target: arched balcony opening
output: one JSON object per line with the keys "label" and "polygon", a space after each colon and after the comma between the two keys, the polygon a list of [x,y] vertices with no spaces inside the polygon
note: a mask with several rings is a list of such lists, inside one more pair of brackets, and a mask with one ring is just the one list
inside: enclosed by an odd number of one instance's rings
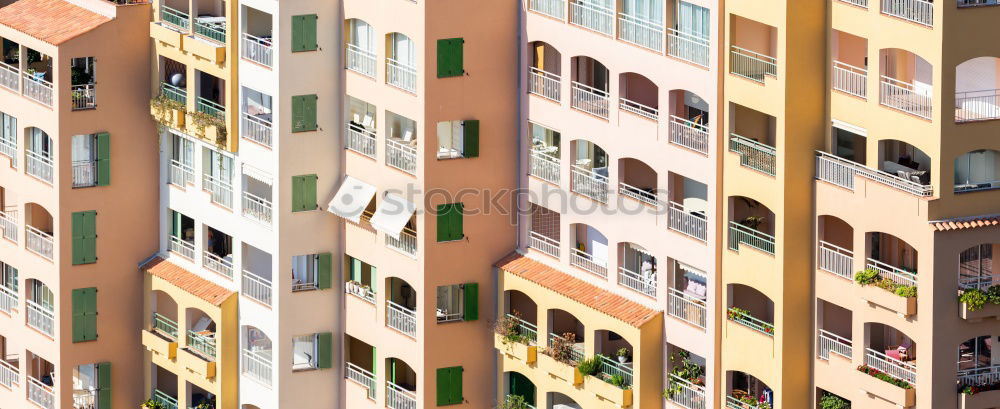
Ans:
{"label": "arched balcony opening", "polygon": [[670,101],[669,106],[670,123],[669,128],[669,142],[705,154],[709,153],[709,114],[710,108],[708,102],[698,95],[690,91],[677,89],[670,91],[669,96]]}
{"label": "arched balcony opening", "polygon": [[915,296],[915,289],[917,285],[917,265],[918,255],[917,250],[903,240],[889,234],[880,232],[868,232],[866,236],[868,258],[867,256],[865,275],[861,277],[855,276],[856,281],[863,285],[876,285],[882,288],[900,295],[907,292],[907,296]]}
{"label": "arched balcony opening", "polygon": [[194,408],[209,408],[216,409],[216,395],[213,393],[195,384],[185,380],[185,389],[187,392],[187,402],[189,403],[189,407]]}
{"label": "arched balcony opening", "polygon": [[737,371],[727,371],[726,376],[726,381],[728,390],[726,397],[726,407],[731,408],[756,409],[771,408],[774,404],[774,394],[772,389],[761,380],[748,373]]}
{"label": "arched balcony opening", "polygon": [[530,202],[529,215],[529,236],[528,247],[537,250],[556,258],[560,258],[561,234],[561,215],[557,212],[536,204]]}
{"label": "arched balcony opening", "polygon": [[632,72],[620,74],[619,78],[620,100],[619,108],[623,111],[632,113],[645,118],[657,121],[659,116],[659,93],[658,86],[648,78],[640,74]]}
{"label": "arched balcony opening", "polygon": [[853,359],[852,326],[852,311],[821,299],[817,299],[817,326],[818,330],[817,341],[818,358],[829,361],[831,354],[837,355],[841,358],[849,361]]}
{"label": "arched balcony opening", "polygon": [[968,192],[1000,188],[1000,151],[989,149],[982,149],[965,153],[954,160],[954,192]]}
{"label": "arched balcony opening", "polygon": [[867,54],[868,40],[863,37],[856,36],[837,30],[833,30],[833,47],[832,89],[857,97],[867,98],[867,83],[868,61]]}
{"label": "arched balcony opening", "polygon": [[401,89],[405,91],[415,93],[417,89],[417,77],[416,60],[417,52],[415,44],[409,37],[401,33],[395,32],[386,35],[385,39],[387,52],[386,59],[386,83],[390,85]]}
{"label": "arched balcony opening", "polygon": [[890,48],[879,50],[880,82],[880,103],[885,106],[927,119],[931,119],[933,96],[933,67],[928,61],[913,53],[902,49]]}
{"label": "arched balcony opening", "polygon": [[584,56],[576,56],[571,59],[571,107],[604,119],[609,118],[610,72],[602,63],[590,57]]}
{"label": "arched balcony opening", "polygon": [[349,335],[345,334],[345,377],[354,382],[367,389],[369,398],[374,399],[377,391],[376,386],[376,375],[377,369],[376,348],[360,340]]}
{"label": "arched balcony opening", "polygon": [[777,152],[775,148],[777,123],[776,118],[761,112],[736,104],[731,104],[733,119],[732,119],[728,150],[740,156],[740,165],[763,173],[773,177],[776,172],[776,156]]}
{"label": "arched balcony opening", "polygon": [[997,337],[989,335],[984,335],[971,338],[958,345],[957,375],[960,391],[969,394],[973,393],[975,389],[979,388],[987,390],[991,390],[996,383],[996,375],[1000,370],[1000,356],[994,356],[992,349],[993,344],[997,342]]}
{"label": "arched balcony opening", "polygon": [[707,324],[707,296],[708,292],[707,275],[704,271],[678,261],[672,260],[668,288],[668,315],[704,329]]}
{"label": "arched balcony opening", "polygon": [[25,284],[26,298],[26,324],[30,327],[50,337],[54,337],[54,309],[55,297],[53,291],[41,281],[36,279],[28,279]]}
{"label": "arched balcony opening", "polygon": [[679,174],[670,172],[668,176],[668,183],[669,209],[668,228],[706,242],[708,234],[708,225],[707,216],[709,209],[707,200],[708,196],[708,188],[706,184]]}
{"label": "arched balcony opening", "polygon": [[153,311],[151,319],[151,332],[172,341],[176,341],[179,334],[178,319],[178,306],[175,300],[171,296],[164,292],[159,290],[154,290],[151,297],[152,303],[151,307]]}
{"label": "arched balcony opening", "polygon": [[732,14],[730,21],[731,27],[730,66],[730,73],[756,82],[765,83],[767,78],[777,78],[777,28]]}
{"label": "arched balcony opening", "polygon": [[520,373],[515,371],[509,371],[504,373],[504,377],[503,381],[506,386],[504,389],[506,392],[504,399],[514,408],[519,407],[514,404],[522,402],[532,408],[535,408],[537,404],[537,389],[533,382],[527,377]]}
{"label": "arched balcony opening", "polygon": [[547,343],[548,347],[545,352],[557,361],[565,363],[576,363],[584,358],[584,346],[586,331],[585,325],[573,315],[565,310],[551,309],[547,311],[548,316]]}
{"label": "arched balcony opening", "polygon": [[508,290],[504,292],[504,315],[503,317],[505,325],[497,325],[498,335],[510,338],[516,338],[523,341],[528,344],[536,344],[538,341],[538,330],[537,326],[538,318],[538,306],[528,295],[516,290]]}
{"label": "arched balcony opening", "polygon": [[870,322],[865,324],[866,338],[865,365],[861,370],[871,375],[873,370],[890,376],[895,379],[912,385],[916,383],[917,347],[915,341],[907,335],[891,326],[879,323]]}
{"label": "arched balcony opening", "polygon": [[556,131],[535,123],[529,123],[530,140],[531,146],[530,171],[530,175],[534,176],[551,183],[558,185],[560,181],[561,151],[561,134]]}
{"label": "arched balcony opening", "polygon": [[643,294],[650,297],[656,298],[657,294],[657,259],[647,250],[638,244],[626,242],[618,244],[618,256],[619,260],[618,283],[623,286]]}
{"label": "arched balcony opening", "polygon": [[265,385],[271,385],[272,381],[272,370],[273,352],[272,341],[263,330],[253,326],[243,326],[242,352],[240,369],[243,374]]}
{"label": "arched balcony opening", "polygon": [[879,170],[902,179],[903,185],[929,188],[932,175],[931,158],[920,149],[903,141],[891,140],[879,140]]}
{"label": "arched balcony opening", "polygon": [[48,260],[53,260],[54,254],[54,221],[52,215],[43,207],[36,203],[25,203],[25,243],[28,250]]}
{"label": "arched balcony opening", "polygon": [[593,375],[605,381],[624,388],[633,386],[633,359],[635,352],[633,345],[619,334],[609,330],[596,330],[595,335],[595,352],[599,363],[597,372]]}
{"label": "arched balcony opening", "polygon": [[993,264],[993,253],[1000,254],[1000,249],[996,249],[998,244],[985,243],[973,246],[961,252],[959,256],[958,277],[958,286],[961,291],[972,289],[976,289],[984,291],[995,285],[1000,284],[1000,274],[995,273],[992,268]]}
{"label": "arched balcony opening", "polygon": [[388,358],[385,360],[386,380],[386,406],[391,409],[400,409],[415,408],[417,403],[417,374],[407,363],[400,359],[396,358]]}
{"label": "arched balcony opening", "polygon": [[956,66],[955,98],[955,122],[964,122],[996,119],[1000,118],[1000,58],[992,57],[977,57],[964,62]]}
{"label": "arched balcony opening", "polygon": [[361,74],[371,78],[375,78],[377,71],[377,59],[376,55],[377,49],[375,31],[373,27],[365,21],[360,19],[353,18],[345,20],[346,64],[347,69]]}
{"label": "arched balcony opening", "polygon": [[558,102],[561,98],[561,77],[562,73],[561,68],[562,59],[561,54],[558,50],[549,44],[541,41],[529,42],[530,64],[528,68],[528,89],[529,93],[541,96],[548,99]]}
{"label": "arched balcony opening", "polygon": [[607,238],[599,231],[593,227],[582,223],[571,225],[570,230],[572,243],[574,244],[570,256],[570,264],[603,278],[607,278],[607,270],[609,253],[608,242]]}
{"label": "arched balcony opening", "polygon": [[27,353],[27,362],[28,366],[26,367],[27,393],[28,400],[45,409],[55,409],[55,395],[54,388],[57,382],[55,365],[46,359],[28,350]]}
{"label": "arched balcony opening", "polygon": [[386,302],[386,325],[411,337],[416,337],[417,329],[417,292],[409,283],[397,277],[388,277],[385,281],[387,291]]}
{"label": "arched balcony opening", "polygon": [[827,215],[820,215],[817,222],[818,246],[817,268],[837,275],[848,280],[853,280],[853,228],[846,222],[836,217]]}
{"label": "arched balcony opening", "polygon": [[601,203],[607,203],[610,159],[606,151],[596,144],[581,139],[572,141],[573,156],[571,170],[571,188],[574,193],[578,193]]}
{"label": "arched balcony opening", "polygon": [[548,407],[544,409],[582,409],[582,406],[570,397],[564,394],[557,392],[547,392]]}
{"label": "arched balcony opening", "polygon": [[775,223],[775,216],[773,212],[761,203],[753,199],[741,196],[734,196],[729,198],[729,208],[728,249],[739,252],[743,244],[771,255],[775,253],[775,239],[774,235]]}
{"label": "arched balcony opening", "polygon": [[619,174],[619,181],[618,192],[623,196],[630,199],[638,201],[646,205],[658,207],[658,176],[655,170],[641,160],[630,158],[622,158],[618,160]]}
{"label": "arched balcony opening", "polygon": [[729,289],[729,303],[727,316],[730,321],[769,336],[773,337],[775,332],[774,321],[774,304],[771,299],[753,287],[740,284],[730,284]]}
{"label": "arched balcony opening", "polygon": [[669,375],[667,388],[665,392],[665,397],[672,402],[686,408],[704,408],[706,404],[706,394],[705,385],[707,374],[707,363],[706,359],[682,348],[668,343],[666,352],[668,357],[667,370]]}
{"label": "arched balcony opening", "polygon": [[47,133],[40,129],[35,127],[30,127],[25,130],[25,160],[26,166],[25,171],[29,175],[51,184],[53,180],[54,147],[51,138]]}
{"label": "arched balcony opening", "polygon": [[150,382],[152,390],[150,392],[150,399],[160,404],[165,408],[172,409],[178,408],[178,399],[179,393],[178,376],[169,370],[153,363],[151,366]]}
{"label": "arched balcony opening", "polygon": [[186,336],[185,349],[198,355],[210,361],[216,360],[216,335],[217,331],[216,322],[203,311],[197,308],[192,307],[185,309]]}

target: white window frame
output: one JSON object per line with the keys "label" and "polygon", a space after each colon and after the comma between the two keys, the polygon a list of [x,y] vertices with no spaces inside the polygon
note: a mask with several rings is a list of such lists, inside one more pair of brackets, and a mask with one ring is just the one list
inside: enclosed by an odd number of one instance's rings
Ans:
{"label": "white window frame", "polygon": [[[318,334],[307,334],[309,335],[294,336],[292,342],[292,351],[293,355],[292,360],[292,371],[319,369],[318,368]],[[307,356],[309,362],[297,362],[298,357],[296,355],[297,345],[301,343],[311,344],[311,355]]]}
{"label": "white window frame", "polygon": [[[437,323],[463,321],[465,312],[464,297],[464,285],[458,284],[453,285],[439,286],[438,285],[436,295],[437,304],[436,309]],[[442,307],[442,301],[447,304]]]}

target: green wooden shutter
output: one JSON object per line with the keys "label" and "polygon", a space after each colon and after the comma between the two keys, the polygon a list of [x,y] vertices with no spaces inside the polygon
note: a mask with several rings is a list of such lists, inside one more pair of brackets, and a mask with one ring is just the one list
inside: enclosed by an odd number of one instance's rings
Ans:
{"label": "green wooden shutter", "polygon": [[292,52],[314,51],[318,49],[317,36],[317,15],[313,14],[309,15],[304,15],[292,16]]}
{"label": "green wooden shutter", "polygon": [[463,392],[463,373],[464,371],[462,367],[453,367],[451,373],[451,388],[452,404],[459,404],[463,403],[464,399]]}
{"label": "green wooden shutter", "polygon": [[358,282],[362,282],[362,264],[360,260],[352,257],[350,260],[351,261],[350,272],[350,280]]}
{"label": "green wooden shutter", "polygon": [[171,211],[171,235],[178,238],[182,237],[182,214],[176,211]]}
{"label": "green wooden shutter", "polygon": [[456,203],[452,205],[452,210],[450,214],[451,221],[450,223],[452,240],[458,240],[464,238],[464,222],[463,217],[464,207],[464,203]]}
{"label": "green wooden shutter", "polygon": [[478,120],[467,120],[463,122],[463,157],[468,158],[479,157],[479,136],[480,124]]}
{"label": "green wooden shutter", "polygon": [[72,342],[80,342],[91,341],[97,339],[97,311],[96,298],[97,288],[89,288],[73,289],[71,293],[72,315]]}
{"label": "green wooden shutter", "polygon": [[318,270],[317,275],[317,287],[320,289],[329,289],[332,285],[332,253],[321,253],[317,255]]}
{"label": "green wooden shutter", "polygon": [[111,396],[112,390],[111,367],[110,361],[96,364],[98,384],[97,401],[97,409],[111,409]]}
{"label": "green wooden shutter", "polygon": [[332,333],[327,332],[317,334],[317,367],[321,369],[327,369],[332,367]]}
{"label": "green wooden shutter", "polygon": [[377,268],[374,266],[370,266],[370,277],[371,285],[370,285],[373,293],[377,294],[378,283],[377,274]]}
{"label": "green wooden shutter", "polygon": [[306,95],[292,96],[292,133],[300,132],[315,131],[318,129],[317,120],[317,95]]}
{"label": "green wooden shutter", "polygon": [[473,321],[478,320],[479,310],[478,302],[479,298],[478,283],[466,283],[463,288],[464,302],[464,314],[463,319],[466,321]]}
{"label": "green wooden shutter", "polygon": [[449,368],[441,368],[437,369],[436,374],[437,405],[440,406],[457,404],[461,404],[464,400],[463,393],[462,377],[463,367],[451,367]]}
{"label": "green wooden shutter", "polygon": [[97,186],[106,186],[110,185],[111,174],[110,147],[110,134],[105,132],[97,134],[97,160],[96,164],[97,172]]}
{"label": "green wooden shutter", "polygon": [[536,389],[532,382],[526,377],[517,372],[510,372],[509,394],[523,397],[528,404],[534,406],[535,402]]}
{"label": "green wooden shutter", "polygon": [[464,237],[463,228],[463,217],[462,213],[465,206],[461,203],[456,203],[452,204],[443,204],[437,206],[437,241],[440,242],[458,240]]}
{"label": "green wooden shutter", "polygon": [[301,175],[292,177],[292,212],[308,211],[317,209],[317,195],[316,191],[317,175]]}
{"label": "green wooden shutter", "polygon": [[74,212],[71,216],[71,222],[72,236],[71,240],[72,254],[72,264],[77,265],[94,263],[97,261],[96,254],[96,211],[90,211]]}
{"label": "green wooden shutter", "polygon": [[371,372],[374,376],[377,372],[377,369],[378,365],[377,364],[378,360],[377,359],[377,349],[374,345],[372,348],[372,352],[371,359],[372,357]]}
{"label": "green wooden shutter", "polygon": [[464,39],[460,38],[453,38],[451,39],[441,39],[437,41],[437,75],[439,78],[460,76],[464,74],[463,59],[464,49]]}

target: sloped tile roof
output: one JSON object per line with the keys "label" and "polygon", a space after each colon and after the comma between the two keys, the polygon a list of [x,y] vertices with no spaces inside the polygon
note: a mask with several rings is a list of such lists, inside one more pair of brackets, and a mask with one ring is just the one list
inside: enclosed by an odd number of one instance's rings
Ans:
{"label": "sloped tile roof", "polygon": [[639,328],[661,313],[647,307],[582,280],[518,253],[512,253],[499,261],[494,265],[502,270],[532,282],[572,300],[624,322],[634,327]]}
{"label": "sloped tile roof", "polygon": [[943,231],[967,229],[982,227],[987,227],[1000,225],[1000,214],[988,215],[949,219],[931,221],[930,223],[933,228],[938,231]]}
{"label": "sloped tile roof", "polygon": [[111,20],[110,18],[93,12],[62,0],[19,0],[7,6],[0,9],[0,25],[8,27],[50,44],[58,45],[87,32]]}
{"label": "sloped tile roof", "polygon": [[147,272],[152,275],[160,278],[176,286],[184,291],[196,296],[216,306],[220,305],[235,293],[234,292],[211,282],[189,271],[160,257],[156,257],[140,267],[140,269]]}

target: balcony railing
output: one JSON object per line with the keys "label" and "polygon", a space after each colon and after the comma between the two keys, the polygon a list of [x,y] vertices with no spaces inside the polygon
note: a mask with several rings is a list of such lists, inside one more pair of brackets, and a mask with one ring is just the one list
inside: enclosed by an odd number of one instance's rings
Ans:
{"label": "balcony railing", "polygon": [[27,325],[50,337],[54,336],[54,318],[53,311],[51,306],[43,306],[31,300],[26,300],[26,309]]}
{"label": "balcony railing", "polygon": [[12,139],[6,139],[0,136],[0,156],[5,156],[9,158],[10,162],[10,166],[15,169],[17,168],[17,149],[18,151],[16,140]]}
{"label": "balcony railing", "polygon": [[733,133],[730,137],[729,144],[729,150],[740,155],[740,161],[741,165],[764,173],[771,176],[775,176],[776,160],[776,152],[775,148],[748,138]]}
{"label": "balcony railing", "polygon": [[177,322],[161,314],[154,312],[151,321],[153,331],[157,332],[170,338],[176,340],[179,333]]}
{"label": "balcony railing", "polygon": [[669,229],[676,231],[703,241],[707,241],[708,226],[707,219],[704,214],[699,214],[688,212],[681,204],[674,202],[669,202],[668,225]]}
{"label": "balcony railing", "polygon": [[708,126],[671,115],[669,127],[669,142],[678,145],[688,148],[707,155],[709,151],[709,130]]}
{"label": "balcony railing", "polygon": [[386,308],[387,318],[386,322],[389,327],[397,330],[413,338],[416,338],[417,328],[416,315],[416,311],[407,308],[390,300],[386,300]]}
{"label": "balcony railing", "polygon": [[775,249],[775,238],[771,235],[743,225],[735,221],[730,221],[728,242],[730,250],[739,251],[740,244],[744,244],[769,254],[774,255]]}
{"label": "balcony railing", "polygon": [[597,275],[604,278],[607,278],[607,261],[594,258],[594,256],[584,251],[574,248],[572,248],[570,256],[570,264]]}
{"label": "balcony railing", "polygon": [[152,393],[151,400],[159,403],[164,406],[165,409],[177,409],[178,407],[177,399],[164,392],[157,389],[154,389]]}
{"label": "balcony railing", "polygon": [[849,4],[868,9],[868,0],[838,0],[840,1]]}
{"label": "balcony railing", "polygon": [[987,6],[991,6],[999,4],[997,0],[958,0],[958,7],[970,7]]}
{"label": "balcony railing", "polygon": [[346,68],[371,78],[375,78],[377,74],[377,57],[375,51],[366,50],[354,44],[348,44],[346,51]]}
{"label": "balcony railing", "polygon": [[194,243],[186,241],[178,237],[169,236],[168,250],[178,254],[190,260],[194,260],[195,252]]}
{"label": "balcony railing", "polygon": [[260,38],[248,33],[243,33],[242,56],[251,61],[258,63],[267,67],[272,67],[273,59],[272,39],[268,38]]}
{"label": "balcony railing", "polygon": [[537,325],[524,320],[519,318],[514,315],[508,313],[504,315],[510,319],[514,320],[517,324],[517,331],[519,335],[526,337],[528,341],[532,344],[537,343],[538,337],[537,329]]}
{"label": "balcony railing", "polygon": [[608,35],[613,35],[614,14],[614,10],[596,6],[591,4],[584,3],[577,0],[571,0],[570,7],[570,23],[576,25],[580,26]]}
{"label": "balcony railing", "polygon": [[213,359],[216,357],[216,341],[214,333],[200,333],[189,330],[187,333],[186,344],[187,348],[191,349],[203,355],[208,358]]}
{"label": "balcony railing", "polygon": [[386,245],[390,248],[397,250],[409,256],[415,257],[417,253],[417,243],[416,232],[405,227],[404,230],[400,232],[398,239],[388,234],[386,236]]}
{"label": "balcony railing", "polygon": [[759,332],[773,338],[775,330],[773,324],[754,317],[748,313],[744,313],[736,309],[736,307],[729,307],[729,320]]}
{"label": "balcony railing", "polygon": [[417,405],[417,399],[415,393],[407,390],[390,381],[386,381],[386,406],[390,409],[416,409]]}
{"label": "balcony railing", "polygon": [[655,272],[650,272],[644,274],[632,271],[624,266],[619,267],[618,281],[620,285],[631,289],[651,297],[655,298],[657,291],[657,281]]}
{"label": "balcony railing", "polygon": [[15,243],[18,242],[19,231],[15,213],[9,213],[0,211],[0,231],[2,231],[2,237]]}
{"label": "balcony railing", "polygon": [[697,326],[702,329],[706,329],[707,306],[705,300],[687,294],[680,290],[673,288],[668,288],[668,314],[681,320]]}
{"label": "balcony railing", "polygon": [[901,190],[919,197],[930,197],[933,193],[933,186],[920,184],[879,170],[873,169],[849,160],[845,159],[820,151],[817,155],[817,179],[854,191],[854,176],[860,176],[889,187]]}
{"label": "balcony railing", "polygon": [[233,201],[233,192],[231,184],[218,179],[208,174],[203,174],[203,188],[210,193],[212,202],[220,205],[228,209],[232,209]]}
{"label": "balcony railing", "polygon": [[607,203],[608,189],[608,177],[586,169],[573,166],[571,172],[572,191],[588,197],[601,203]]}
{"label": "balcony railing", "polygon": [[971,386],[994,385],[1000,382],[1000,365],[990,365],[992,366],[982,367],[966,370],[961,370],[957,372],[958,382],[960,386]]}
{"label": "balcony railing", "polygon": [[372,304],[376,304],[376,293],[370,286],[357,281],[347,281],[345,284],[345,293],[352,295]]}
{"label": "balcony railing", "polygon": [[656,108],[622,97],[620,98],[619,109],[622,111],[628,112],[650,119],[654,121],[658,120],[659,110]]}
{"label": "balcony railing", "polygon": [[620,377],[624,381],[622,386],[628,386],[633,385],[633,369],[628,365],[620,363],[614,359],[604,355],[597,355],[599,358],[599,364],[598,371],[603,374],[609,379],[615,377]]}
{"label": "balcony railing", "polygon": [[194,34],[199,37],[219,43],[226,44],[226,25],[225,21],[215,22],[199,21],[202,17],[196,18],[194,29]]}
{"label": "balcony railing", "polygon": [[241,121],[242,127],[242,136],[243,138],[260,144],[269,148],[272,147],[273,128],[271,122],[258,116],[244,113]]}
{"label": "balcony railing", "polygon": [[548,339],[548,347],[551,349],[557,340],[564,340],[571,345],[569,356],[572,362],[579,362],[583,360],[585,356],[584,351],[583,342],[577,343],[575,339],[562,337],[562,335],[550,332]]}
{"label": "balcony railing", "polygon": [[561,77],[556,74],[550,73],[535,67],[529,67],[529,73],[528,77],[529,87],[529,93],[535,94],[554,101],[559,102],[561,98]]}
{"label": "balcony railing", "polygon": [[192,168],[175,160],[171,160],[170,164],[169,183],[182,187],[189,185],[193,185],[194,181],[194,173]]}
{"label": "balcony railing", "polygon": [[25,154],[26,160],[26,173],[51,184],[53,180],[53,165],[52,158],[47,155],[34,152],[30,150],[26,150]]}
{"label": "balcony railing", "polygon": [[609,118],[609,95],[607,91],[601,90],[575,81],[571,83],[572,87],[571,92],[571,106],[580,110],[605,119]]}
{"label": "balcony railing", "polygon": [[241,355],[241,370],[243,374],[267,386],[271,386],[272,382],[272,369],[270,351],[256,351],[244,349]]}
{"label": "balcony railing", "polygon": [[865,363],[869,366],[894,378],[905,381],[915,386],[916,384],[916,366],[912,364],[888,356],[883,353],[870,348],[866,348]]}
{"label": "balcony railing", "polygon": [[271,307],[272,297],[272,284],[270,280],[254,273],[248,270],[243,270],[242,279],[242,295]]}
{"label": "balcony railing", "polygon": [[548,182],[558,185],[560,182],[560,162],[558,158],[552,156],[542,152],[532,151],[530,159],[530,167],[529,171],[530,175],[538,177]]}
{"label": "balcony railing", "polygon": [[834,61],[832,75],[832,89],[862,98],[867,98],[867,69],[853,66],[839,61]]}
{"label": "balcony railing", "polygon": [[618,193],[623,196],[630,198],[655,207],[658,205],[657,197],[654,188],[653,191],[636,187],[623,182],[619,182],[619,186]]}
{"label": "balcony railing", "polygon": [[933,26],[934,3],[922,0],[882,0],[882,5],[881,9],[882,13],[924,25],[929,26]]}
{"label": "balcony railing", "polygon": [[749,50],[734,45],[731,46],[730,61],[730,73],[758,82],[764,83],[766,76],[777,77],[777,62],[776,58]]}
{"label": "balcony railing", "polygon": [[198,112],[210,115],[220,119],[225,119],[225,107],[219,103],[203,97],[198,97],[196,103],[196,110]]}
{"label": "balcony railing", "polygon": [[710,40],[697,36],[668,28],[667,31],[667,39],[668,43],[667,50],[668,55],[702,66],[708,67],[710,59]]}
{"label": "balcony railing", "polygon": [[416,169],[416,148],[386,137],[385,143],[386,153],[386,164],[390,166],[411,174],[415,175]]}
{"label": "balcony railing", "polygon": [[233,265],[232,260],[228,260],[213,253],[207,250],[203,252],[203,267],[231,279],[233,278]]}
{"label": "balcony railing", "polygon": [[0,62],[0,86],[16,92],[20,92],[20,85],[19,81],[20,77],[20,69],[16,66]]}
{"label": "balcony railing", "polygon": [[831,352],[849,360],[852,360],[852,341],[848,339],[823,329],[819,329],[817,344],[818,354],[821,359],[829,360]]}
{"label": "balcony railing", "polygon": [[726,395],[726,409],[765,409],[761,407],[761,406],[749,403],[743,402],[742,400],[732,396]]}
{"label": "balcony railing", "polygon": [[71,90],[72,110],[96,109],[96,88],[95,84],[84,84],[80,85],[75,85],[71,86]]}
{"label": "balcony railing", "polygon": [[187,90],[183,88],[164,82],[165,83],[161,83],[160,91],[162,96],[178,103],[186,105],[187,101]]}
{"label": "balcony railing", "polygon": [[533,231],[529,231],[529,241],[528,245],[529,247],[540,251],[553,257],[559,258],[560,254],[559,242],[540,233]]}
{"label": "balcony railing", "polygon": [[818,268],[849,280],[853,280],[853,251],[839,247],[828,242],[820,240],[819,245]]}
{"label": "balcony railing", "polygon": [[18,295],[16,291],[2,285],[0,285],[0,311],[13,316],[13,312],[17,309],[18,303]]}
{"label": "balcony railing", "polygon": [[679,386],[679,390],[675,390],[675,393],[669,397],[670,401],[687,409],[705,409],[706,401],[704,386],[696,385],[687,380],[670,373],[670,378],[671,384]]}
{"label": "balcony railing", "polygon": [[960,92],[956,93],[955,105],[956,105],[955,122],[966,122],[983,120],[1000,119],[1000,89]]}
{"label": "balcony railing", "polygon": [[53,258],[53,236],[34,227],[29,225],[25,225],[26,241],[26,246],[28,250],[41,256],[46,259],[51,261]]}
{"label": "balcony railing", "polygon": [[869,257],[865,266],[869,269],[877,270],[881,279],[888,279],[894,282],[895,284],[905,286],[917,286],[917,274],[891,265]]}
{"label": "balcony railing", "polygon": [[85,160],[83,161],[73,161],[72,166],[72,179],[74,188],[87,187],[95,186],[97,183],[97,176],[96,161],[90,160]]}
{"label": "balcony railing", "polygon": [[0,385],[1,385],[9,389],[15,389],[19,384],[20,373],[19,368],[12,365],[3,359],[0,359]]}
{"label": "balcony railing", "polygon": [[44,409],[55,409],[55,395],[52,387],[45,384],[39,380],[31,376],[28,376],[27,390],[28,400]]}
{"label": "balcony railing", "polygon": [[169,7],[161,3],[160,6],[160,17],[161,21],[175,27],[180,29],[185,32],[189,31],[190,25],[190,18],[188,14]]}
{"label": "balcony railing", "polygon": [[270,200],[262,198],[248,192],[243,192],[242,209],[242,214],[246,217],[269,226],[272,222],[272,204]]}
{"label": "balcony railing", "polygon": [[620,13],[618,16],[618,38],[623,41],[658,52],[662,52],[663,48],[664,28],[662,24],[637,17]]}
{"label": "balcony railing", "polygon": [[880,104],[927,119],[931,119],[933,100],[932,96],[918,91],[914,84],[901,81],[885,76],[881,76],[880,91]]}
{"label": "balcony railing", "polygon": [[369,157],[375,159],[377,154],[377,140],[376,133],[360,125],[348,123],[346,127],[345,138],[345,147],[348,149]]}
{"label": "balcony railing", "polygon": [[361,367],[350,362],[345,362],[345,378],[355,382],[362,386],[366,387],[368,390],[368,397],[374,400],[376,396],[376,379],[373,373],[362,368]]}
{"label": "balcony railing", "polygon": [[51,107],[53,102],[53,84],[50,82],[38,77],[31,73],[25,72],[23,75],[23,94],[29,98],[47,106]]}
{"label": "balcony railing", "polygon": [[565,0],[529,0],[529,10],[537,12],[563,21],[565,18],[566,5]]}
{"label": "balcony railing", "polygon": [[416,68],[393,59],[386,58],[386,80],[389,85],[393,86],[412,93],[416,93],[417,77],[417,72]]}

